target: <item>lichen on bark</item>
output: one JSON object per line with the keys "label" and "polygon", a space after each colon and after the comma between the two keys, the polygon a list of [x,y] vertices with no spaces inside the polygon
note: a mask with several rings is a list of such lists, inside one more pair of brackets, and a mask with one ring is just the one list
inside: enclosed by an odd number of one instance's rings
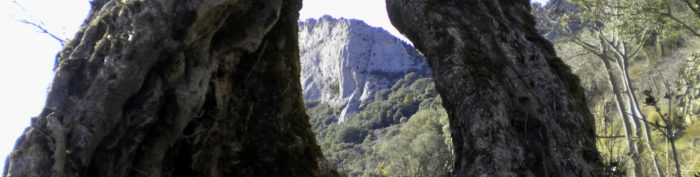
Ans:
{"label": "lichen on bark", "polygon": [[392,22],[427,58],[438,90],[449,117],[456,157],[454,176],[601,176],[602,165],[594,142],[595,130],[593,117],[586,106],[584,95],[577,78],[563,62],[556,56],[551,44],[536,33],[534,20],[530,13],[530,6],[528,0],[387,0],[387,9]]}
{"label": "lichen on bark", "polygon": [[184,1],[162,0],[141,1],[135,0],[95,0],[89,17],[74,39],[67,44],[57,59],[56,75],[49,91],[45,109],[31,124],[20,138],[9,159],[4,176],[216,176],[337,176],[335,170],[325,161],[311,131],[304,108],[299,80],[299,58],[297,23],[301,0],[204,0]]}

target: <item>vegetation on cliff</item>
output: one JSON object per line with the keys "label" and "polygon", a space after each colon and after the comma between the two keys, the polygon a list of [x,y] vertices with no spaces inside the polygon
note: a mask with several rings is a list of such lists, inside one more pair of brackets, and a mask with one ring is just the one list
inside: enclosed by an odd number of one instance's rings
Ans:
{"label": "vegetation on cliff", "polygon": [[442,108],[440,99],[437,95],[432,79],[419,77],[414,73],[409,73],[399,80],[390,88],[378,91],[374,98],[368,100],[362,104],[363,110],[341,123],[337,123],[340,108],[334,108],[323,102],[307,102],[308,111],[314,131],[327,159],[338,167],[339,172],[346,176],[446,176],[452,168],[453,156],[446,112]]}

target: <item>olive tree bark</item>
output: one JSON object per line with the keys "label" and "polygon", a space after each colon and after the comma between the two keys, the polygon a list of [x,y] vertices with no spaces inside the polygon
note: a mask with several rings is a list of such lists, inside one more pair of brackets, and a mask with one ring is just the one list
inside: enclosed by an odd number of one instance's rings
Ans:
{"label": "olive tree bark", "polygon": [[199,176],[206,177],[231,176],[337,176],[336,172],[324,159],[311,130],[305,111],[299,78],[300,70],[297,25],[301,0],[193,0],[185,1],[163,0],[136,1],[130,0],[94,0],[92,9],[86,22],[73,40],[67,43],[57,59],[56,73],[47,98],[46,107],[24,132],[10,156],[4,176],[41,177],[118,177]]}
{"label": "olive tree bark", "polygon": [[387,9],[393,25],[407,37],[428,59],[438,91],[443,99],[443,104],[448,113],[456,156],[454,176],[602,176],[602,167],[595,143],[595,123],[592,115],[586,107],[584,93],[577,78],[556,55],[551,44],[537,33],[534,20],[530,13],[529,0],[387,0]]}

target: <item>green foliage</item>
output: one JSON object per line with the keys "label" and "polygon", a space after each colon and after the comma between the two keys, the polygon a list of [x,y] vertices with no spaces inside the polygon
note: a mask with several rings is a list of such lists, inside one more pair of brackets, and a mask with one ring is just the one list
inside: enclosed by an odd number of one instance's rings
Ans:
{"label": "green foliage", "polygon": [[330,125],[337,121],[337,115],[339,114],[339,110],[332,108],[326,103],[321,103],[317,101],[311,101],[306,103],[307,113],[310,117],[310,122],[312,126],[312,130],[316,133],[316,139],[320,139],[325,136]]}
{"label": "green foliage", "polygon": [[[559,25],[558,31],[566,31],[565,33],[573,34],[576,31],[571,31],[568,27],[570,23],[574,23],[582,25],[585,30],[592,30],[590,38],[594,40],[605,40],[602,44],[609,45],[609,49],[618,52],[624,53],[630,58],[634,58],[636,47],[649,42],[668,42],[677,41],[679,37],[685,34],[693,36],[700,37],[700,14],[697,7],[699,1],[694,2],[686,0],[569,0],[581,9],[575,13],[565,14],[554,21],[554,23]],[[596,46],[600,43],[582,40],[576,43],[587,43]]]}
{"label": "green foliage", "polygon": [[363,130],[355,126],[349,125],[351,126],[343,126],[341,127],[337,130],[335,142],[348,143],[356,144],[361,143],[364,139],[366,135],[366,130]]}
{"label": "green foliage", "polygon": [[[700,17],[696,8],[698,1],[674,0],[568,0],[576,5],[578,9],[548,22],[558,25],[556,31],[563,35],[565,42],[575,43],[582,49],[608,63],[604,65],[607,71],[612,71],[609,77],[618,76],[616,85],[621,86],[619,93],[624,96],[631,93],[642,108],[641,112],[647,119],[641,117],[628,119],[640,121],[641,124],[624,125],[619,115],[602,115],[597,120],[598,148],[606,164],[619,167],[618,172],[607,170],[613,176],[635,171],[629,167],[641,166],[638,176],[657,176],[655,164],[661,167],[659,171],[669,176],[675,171],[674,153],[677,148],[681,169],[693,169],[694,159],[699,159],[696,146],[697,134],[688,133],[692,126],[684,125],[678,110],[669,108],[682,105],[677,103],[669,103],[672,95],[655,95],[650,92],[640,93],[641,89],[658,89],[661,85],[644,85],[643,81],[655,79],[649,78],[650,68],[659,63],[669,62],[668,58],[689,40],[693,40],[700,28]],[[620,130],[631,129],[637,132],[645,127],[649,125],[650,136],[638,134],[628,134]],[[630,146],[631,142],[639,147],[639,160],[635,160]],[[631,112],[629,100],[622,100],[623,107],[628,109],[625,115]],[[606,110],[600,112],[609,113],[621,110],[613,106],[615,110],[608,110],[607,105]],[[578,25],[582,28],[571,28],[572,25]],[[646,59],[647,63],[638,62]],[[677,142],[674,149],[672,143]],[[658,163],[651,159],[659,159]]]}
{"label": "green foliage", "polygon": [[[567,14],[559,19],[560,23],[565,26],[570,22],[580,24],[584,27],[583,31],[590,31],[591,36],[589,41],[579,38],[576,42],[584,47],[597,47],[598,52],[602,50],[598,44],[606,44],[612,50],[621,53],[630,59],[635,56],[639,46],[651,38],[664,31],[665,24],[656,16],[650,15],[656,6],[655,1],[637,0],[571,0],[581,9],[577,13]],[[573,31],[568,31],[568,33],[573,33]]]}
{"label": "green foliage", "polygon": [[340,94],[340,86],[338,81],[334,81],[336,82],[332,82],[329,86],[329,90],[330,89],[332,94]]}
{"label": "green foliage", "polygon": [[[447,118],[436,91],[433,81],[429,78],[420,78],[414,73],[410,73],[397,81],[391,88],[381,90],[375,93],[374,99],[362,103],[361,111],[351,116],[344,122],[337,122],[340,108],[332,108],[326,103],[307,101],[307,111],[318,141],[322,148],[325,157],[336,166],[341,174],[347,176],[426,176],[440,176],[435,174],[445,174],[445,170],[451,168],[452,160],[452,147]],[[402,165],[398,162],[404,162],[410,166]]]}
{"label": "green foliage", "polygon": [[452,152],[452,143],[447,128],[446,130],[447,115],[444,110],[434,110],[426,109],[418,112],[411,117],[408,122],[400,127],[398,133],[394,136],[387,136],[379,145],[379,152],[378,156],[382,159],[384,163],[382,168],[389,174],[395,176],[448,176],[452,164],[454,160]]}

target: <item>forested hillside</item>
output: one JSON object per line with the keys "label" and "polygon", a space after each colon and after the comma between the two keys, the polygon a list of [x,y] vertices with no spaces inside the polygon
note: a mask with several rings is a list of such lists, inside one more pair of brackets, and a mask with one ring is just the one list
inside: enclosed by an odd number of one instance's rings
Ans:
{"label": "forested hillside", "polygon": [[[700,172],[700,125],[697,120],[700,115],[700,40],[697,35],[698,17],[693,15],[692,7],[697,9],[697,4],[688,6],[682,1],[665,0],[650,4],[637,0],[617,1],[576,1],[554,0],[546,7],[533,6],[533,13],[537,18],[539,31],[555,44],[558,56],[566,62],[580,79],[585,90],[587,103],[596,120],[596,143],[605,163],[607,176],[692,176]],[[452,169],[453,151],[446,115],[432,79],[422,74],[406,74],[389,88],[377,91],[374,96],[361,102],[358,112],[340,123],[338,118],[343,107],[333,106],[326,102],[307,99],[306,103],[314,131],[326,157],[346,176],[447,176]],[[618,9],[620,5],[640,7]],[[652,5],[670,9],[651,9]],[[609,15],[613,12],[620,15]]]}
{"label": "forested hillside", "polygon": [[411,46],[406,44],[382,29],[372,27],[359,20],[339,19],[327,16],[317,19],[308,19],[300,23],[300,43],[302,71],[301,77],[307,109],[313,129],[326,158],[338,167],[340,174],[348,176],[447,176],[453,162],[452,143],[450,138],[446,112],[442,107],[427,65],[425,59]]}
{"label": "forested hillside", "polygon": [[415,74],[411,73],[402,78],[392,88],[380,90],[367,104],[362,106],[364,110],[354,115],[344,122],[336,123],[339,112],[337,108],[330,107],[327,103],[317,102],[307,103],[308,112],[311,118],[313,128],[326,157],[333,163],[338,166],[341,174],[352,176],[377,176],[381,174],[396,176],[445,176],[451,167],[453,157],[446,113],[442,107],[433,82],[430,78],[418,78]]}

